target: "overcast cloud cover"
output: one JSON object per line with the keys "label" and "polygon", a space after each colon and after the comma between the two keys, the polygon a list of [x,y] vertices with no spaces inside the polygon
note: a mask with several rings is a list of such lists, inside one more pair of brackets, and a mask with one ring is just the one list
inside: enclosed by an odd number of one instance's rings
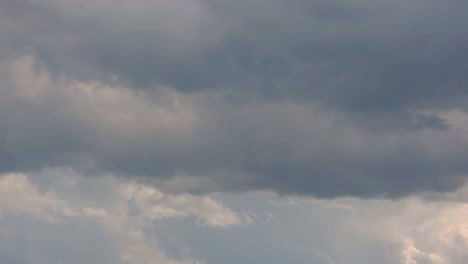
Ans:
{"label": "overcast cloud cover", "polygon": [[[413,264],[466,262],[467,236],[466,181],[468,174],[468,1],[458,0],[288,0],[155,0],[0,0],[0,189],[0,254],[9,263],[174,263],[286,263],[394,263]],[[76,241],[52,255],[64,239],[79,233]],[[75,247],[97,258],[91,260],[72,253]],[[84,232],[96,237],[96,248],[86,243]],[[160,226],[160,232],[148,234],[146,228]],[[70,233],[56,232],[57,223]],[[257,245],[235,246],[253,240]],[[428,233],[418,230],[422,222]],[[296,243],[280,241],[283,237]]]}

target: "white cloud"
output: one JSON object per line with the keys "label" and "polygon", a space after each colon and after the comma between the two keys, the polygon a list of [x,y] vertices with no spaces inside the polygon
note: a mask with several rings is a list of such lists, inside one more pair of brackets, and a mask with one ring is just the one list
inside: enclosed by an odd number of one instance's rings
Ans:
{"label": "white cloud", "polygon": [[[48,182],[40,188],[36,184],[40,179],[29,180],[31,176],[24,174],[7,174],[0,176],[0,222],[2,226],[0,230],[0,252],[4,243],[22,239],[29,243],[33,241],[41,240],[57,250],[63,250],[58,242],[41,234],[40,229],[47,229],[56,225],[68,226],[71,232],[80,232],[80,225],[89,222],[101,231],[101,236],[107,236],[114,253],[119,261],[130,264],[151,263],[165,263],[169,264],[184,263],[203,263],[188,256],[170,257],[158,246],[157,238],[148,236],[144,229],[151,228],[152,222],[164,219],[194,217],[206,226],[223,227],[234,225],[247,224],[251,219],[243,215],[240,215],[207,196],[181,195],[171,195],[165,194],[154,188],[132,183],[121,182],[113,178],[87,179],[74,174],[70,175],[70,170],[58,170],[48,175]],[[114,193],[107,193],[109,189],[102,188],[101,199],[97,198],[92,204],[88,204],[85,198],[80,193],[79,185],[90,180],[90,184],[105,185],[110,186]],[[38,252],[33,249],[19,247],[20,254],[24,254],[37,263],[50,263],[51,259],[47,259],[48,252]],[[36,219],[40,221],[32,226],[23,226],[9,222],[15,217],[21,219]],[[64,257],[66,263],[74,263],[80,260],[73,259],[74,253]],[[30,237],[22,229],[27,230],[31,228],[34,239]],[[132,204],[138,208],[138,212],[132,211],[128,204]],[[113,203],[109,204],[105,202],[108,197],[114,197]],[[79,246],[74,251],[90,250]],[[64,195],[70,191],[78,193],[75,195]],[[68,185],[67,190],[55,191]],[[87,251],[80,254],[92,254]],[[85,243],[84,239],[78,243]]]}
{"label": "white cloud", "polygon": [[[360,200],[351,202],[356,210],[352,213],[350,225],[360,233],[377,240],[388,241],[394,244],[400,244],[401,264],[451,264],[464,263],[468,261],[468,207],[468,203],[446,200],[429,201],[418,198],[407,198],[396,201],[377,200],[371,201]],[[450,196],[462,196],[467,188],[463,188]]]}
{"label": "white cloud", "polygon": [[121,191],[124,197],[134,202],[141,213],[138,217],[145,220],[155,220],[167,218],[195,216],[200,220],[203,225],[222,227],[249,223],[253,220],[245,214],[239,215],[230,209],[224,206],[218,202],[207,196],[198,196],[187,194],[181,194],[177,195],[165,194],[153,188],[138,184],[127,184],[122,187]]}
{"label": "white cloud", "polygon": [[413,239],[409,239],[409,238],[404,240],[404,244],[405,246],[402,252],[402,264],[433,264],[442,263],[442,258],[438,255],[439,254],[422,252],[422,251],[415,247]]}
{"label": "white cloud", "polygon": [[68,202],[61,200],[51,193],[40,194],[36,188],[29,182],[27,176],[23,174],[8,174],[6,175],[0,176],[0,215],[13,211],[13,212],[26,213],[36,218],[50,222],[58,221],[64,217],[73,217],[78,215],[78,213]]}
{"label": "white cloud", "polygon": [[[239,253],[243,256],[240,260],[247,260],[254,256],[259,261],[283,261],[329,263],[370,264],[380,258],[382,263],[421,264],[458,264],[468,262],[468,203],[453,201],[458,197],[465,197],[466,188],[436,200],[423,200],[419,198],[408,198],[397,200],[365,200],[349,198],[330,200],[319,200],[297,197],[277,197],[271,193],[255,192],[238,195],[217,194],[213,197],[184,194],[171,194],[140,183],[128,182],[112,177],[88,178],[70,170],[57,168],[31,175],[21,174],[5,174],[0,177],[0,251],[4,256],[1,261],[11,261],[12,256],[24,256],[24,263],[48,263],[55,261],[70,263],[171,263],[217,263],[222,260],[231,263]],[[72,252],[80,252],[88,255],[89,259],[83,259]],[[245,225],[237,229],[228,228],[224,233],[220,228]],[[196,225],[176,220],[195,220]],[[269,252],[272,256],[260,255],[255,252]],[[223,204],[237,204],[233,210]],[[212,252],[210,248],[217,248],[217,253]]]}

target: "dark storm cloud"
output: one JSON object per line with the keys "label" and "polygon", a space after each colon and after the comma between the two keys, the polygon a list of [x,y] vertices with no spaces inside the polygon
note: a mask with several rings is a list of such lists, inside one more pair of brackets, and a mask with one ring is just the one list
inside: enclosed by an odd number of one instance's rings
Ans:
{"label": "dark storm cloud", "polygon": [[[465,26],[468,22],[468,4],[463,1],[367,1],[357,0],[309,1],[144,1],[95,1],[9,0],[0,2],[0,56],[2,60],[0,110],[0,170],[35,170],[51,166],[67,166],[90,172],[111,172],[128,176],[140,175],[169,180],[181,175],[203,183],[182,187],[194,192],[229,190],[272,189],[282,193],[296,193],[328,197],[351,195],[396,197],[426,190],[449,191],[463,185],[467,171],[468,145],[461,125],[454,126],[440,115],[440,111],[457,110],[464,111],[467,97],[468,41]],[[16,78],[10,74],[9,65],[25,54],[33,55],[34,76],[26,74],[28,63],[19,64]],[[120,88],[77,88],[78,84],[98,82]],[[50,76],[43,89],[33,89],[43,71]]]}
{"label": "dark storm cloud", "polygon": [[1,144],[0,147],[0,171],[5,172],[15,171],[17,169],[16,164],[16,162],[15,158],[12,154],[4,145],[5,144]]}
{"label": "dark storm cloud", "polygon": [[107,80],[114,74],[134,87],[150,89],[154,83],[170,85],[181,91],[193,91],[203,89],[232,89],[240,93],[278,99],[317,100],[326,105],[348,111],[366,114],[403,108],[448,108],[465,103],[468,50],[468,38],[466,32],[468,5],[462,1],[376,1],[344,0],[322,1],[243,1],[232,3],[228,1],[190,1],[180,0],[170,4],[163,1],[59,1],[44,0],[38,1],[6,1],[2,6],[2,16],[6,23],[2,27],[7,36],[2,42],[31,50],[51,69],[78,78]]}

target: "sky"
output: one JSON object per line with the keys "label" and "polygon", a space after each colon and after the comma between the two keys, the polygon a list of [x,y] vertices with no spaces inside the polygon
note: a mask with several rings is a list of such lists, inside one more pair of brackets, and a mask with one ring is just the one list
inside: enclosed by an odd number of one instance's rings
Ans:
{"label": "sky", "polygon": [[76,263],[167,264],[293,263],[336,264],[456,264],[468,262],[468,29],[468,2],[460,0],[249,0],[0,0],[0,262],[16,264]]}

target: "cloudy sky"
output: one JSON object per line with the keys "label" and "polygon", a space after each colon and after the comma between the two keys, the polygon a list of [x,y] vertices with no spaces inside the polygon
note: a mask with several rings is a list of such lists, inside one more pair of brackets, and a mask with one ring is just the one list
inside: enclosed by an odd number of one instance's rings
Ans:
{"label": "cloudy sky", "polygon": [[468,2],[463,0],[237,0],[0,0],[0,262],[16,264],[141,264],[295,263],[302,264],[456,264],[468,262],[468,48]]}

